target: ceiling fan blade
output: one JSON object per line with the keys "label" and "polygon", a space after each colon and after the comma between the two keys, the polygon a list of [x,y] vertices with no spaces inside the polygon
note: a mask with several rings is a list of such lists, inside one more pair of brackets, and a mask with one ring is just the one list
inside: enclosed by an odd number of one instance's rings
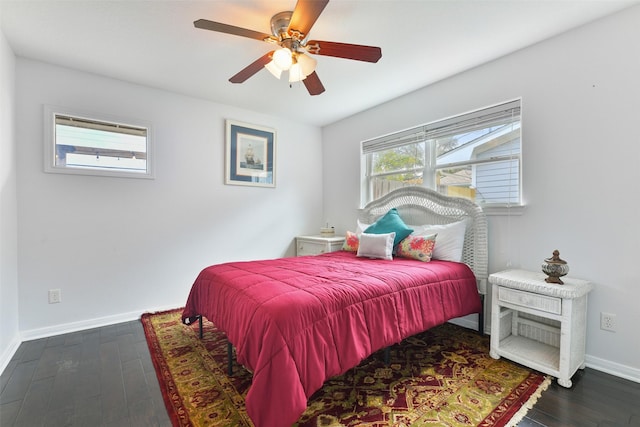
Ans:
{"label": "ceiling fan blade", "polygon": [[290,21],[288,29],[289,32],[293,31],[297,31],[306,36],[330,0],[298,0]]}
{"label": "ceiling fan blade", "polygon": [[242,83],[264,68],[264,66],[272,60],[272,56],[274,51],[271,51],[266,54],[258,59],[230,78],[229,81],[233,83]]}
{"label": "ceiling fan blade", "polygon": [[196,28],[209,30],[234,35],[250,38],[262,41],[273,38],[270,34],[268,34],[239,27],[203,19],[200,19],[193,22]]}
{"label": "ceiling fan blade", "polygon": [[312,54],[322,55],[349,59],[376,63],[382,56],[381,48],[378,47],[343,43],[312,40],[306,43],[307,51]]}
{"label": "ceiling fan blade", "polygon": [[303,81],[304,84],[308,91],[310,95],[318,95],[324,92],[325,89],[318,76],[315,71],[308,75]]}

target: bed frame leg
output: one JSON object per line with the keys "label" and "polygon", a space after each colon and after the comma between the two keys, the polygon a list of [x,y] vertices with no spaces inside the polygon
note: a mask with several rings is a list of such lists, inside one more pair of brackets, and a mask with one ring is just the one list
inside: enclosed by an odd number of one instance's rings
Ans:
{"label": "bed frame leg", "polygon": [[485,296],[484,294],[480,294],[481,305],[481,309],[479,313],[478,328],[478,333],[482,336],[484,336],[484,321],[485,315],[484,317],[485,311]]}
{"label": "bed frame leg", "polygon": [[[233,375],[233,347],[232,345],[229,341],[227,345],[228,365],[228,375],[231,376]],[[200,315],[196,317],[198,317],[199,329],[199,338],[202,339],[203,337],[203,317],[204,316]]]}
{"label": "bed frame leg", "polygon": [[386,347],[384,350],[384,362],[385,366],[388,366],[390,362],[390,347]]}
{"label": "bed frame leg", "polygon": [[233,347],[232,345],[229,341],[227,344],[228,365],[228,375],[231,376],[233,375]]}

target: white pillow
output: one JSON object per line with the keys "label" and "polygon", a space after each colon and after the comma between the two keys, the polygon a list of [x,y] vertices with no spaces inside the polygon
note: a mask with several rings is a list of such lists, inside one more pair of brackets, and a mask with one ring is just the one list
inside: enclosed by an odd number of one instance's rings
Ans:
{"label": "white pillow", "polygon": [[357,220],[356,234],[359,236],[368,228],[371,224],[362,223],[360,220]]}
{"label": "white pillow", "polygon": [[359,245],[357,253],[357,257],[380,258],[378,259],[392,260],[393,245],[396,233],[392,231],[391,233],[381,234],[377,234],[361,233],[360,238]]}
{"label": "white pillow", "polygon": [[436,242],[431,259],[436,259],[450,261],[461,262],[464,243],[464,237],[468,220],[463,220],[458,222],[442,225],[435,225],[409,226],[414,229],[413,235],[425,236],[437,234]]}

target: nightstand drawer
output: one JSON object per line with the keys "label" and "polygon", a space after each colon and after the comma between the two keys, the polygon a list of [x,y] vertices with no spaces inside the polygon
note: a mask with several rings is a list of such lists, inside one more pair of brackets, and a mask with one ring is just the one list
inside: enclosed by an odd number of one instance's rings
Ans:
{"label": "nightstand drawer", "polygon": [[345,237],[327,236],[298,236],[296,239],[296,255],[298,256],[317,255],[341,250],[345,240]]}
{"label": "nightstand drawer", "polygon": [[327,243],[313,242],[307,240],[301,241],[299,239],[297,246],[297,256],[311,255],[315,255],[320,254],[327,252]]}
{"label": "nightstand drawer", "polygon": [[546,312],[561,315],[562,313],[562,299],[560,298],[553,297],[526,292],[500,286],[498,290],[498,299],[501,301],[521,306]]}

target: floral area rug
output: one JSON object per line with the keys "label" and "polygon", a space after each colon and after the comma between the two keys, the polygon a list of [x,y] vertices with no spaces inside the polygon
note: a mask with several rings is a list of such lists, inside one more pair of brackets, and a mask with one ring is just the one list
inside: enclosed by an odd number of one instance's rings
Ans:
{"label": "floral area rug", "polygon": [[[390,348],[390,365],[384,365],[382,351],[375,353],[355,368],[326,382],[324,386],[309,399],[308,407],[295,426],[303,427],[461,426],[487,426],[498,427],[515,425],[533,405],[550,381],[547,377],[503,359],[495,360],[489,356],[489,339],[467,329],[448,323],[412,337]],[[235,363],[233,376],[227,376],[227,339],[211,322],[204,321],[204,338],[199,339],[197,322],[187,327],[181,323],[181,309],[159,313],[145,314],[141,318],[166,406],[174,426],[207,426],[222,427],[254,426],[245,411],[244,399],[251,384],[251,373]]]}

